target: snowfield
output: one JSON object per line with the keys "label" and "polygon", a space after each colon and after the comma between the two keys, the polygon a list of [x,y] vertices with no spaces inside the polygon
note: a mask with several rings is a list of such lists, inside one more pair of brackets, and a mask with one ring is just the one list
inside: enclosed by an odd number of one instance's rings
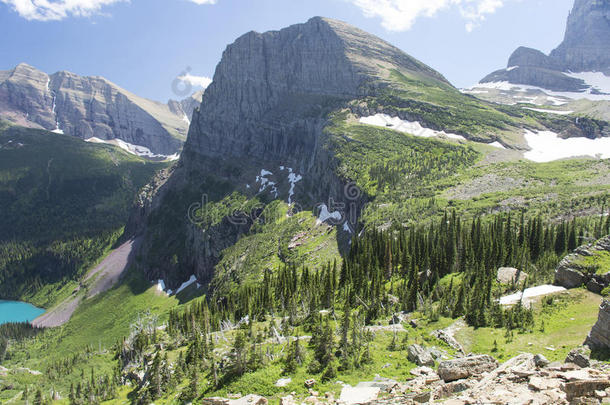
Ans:
{"label": "snowfield", "polygon": [[522,299],[524,304],[528,302],[533,298],[559,292],[566,291],[565,287],[561,287],[550,285],[543,285],[539,286],[526,289],[522,292],[518,292],[507,296],[501,297],[499,301],[501,305],[510,305],[518,303]]}
{"label": "snowfield", "polygon": [[178,294],[185,289],[196,282],[198,287],[200,285],[197,283],[197,279],[195,275],[192,275],[187,281],[181,284],[179,288],[175,291],[175,294]]}
{"label": "snowfield", "polygon": [[148,148],[144,146],[131,144],[122,140],[117,138],[109,140],[104,140],[96,137],[86,138],[85,142],[107,144],[117,146],[122,149],[131,154],[136,155],[141,157],[156,158],[161,158],[167,160],[177,160],[180,156],[179,154],[167,155],[155,154]]}
{"label": "snowfield", "polygon": [[[496,82],[478,83],[470,89],[463,90],[466,94],[473,90],[478,91],[482,89],[492,89],[504,91],[509,91],[526,92],[530,90],[543,92],[552,97],[562,97],[570,99],[587,99],[593,101],[597,101],[610,100],[610,94],[591,94],[591,88],[586,91],[580,92],[557,92],[534,86],[518,84],[503,81],[501,82]],[[591,86],[605,93],[610,93],[610,82],[610,78],[600,73],[580,73],[576,74],[570,73],[565,74],[569,76],[579,78],[587,78],[586,83]],[[552,98],[548,98],[556,105],[566,104],[566,102],[559,99],[552,100]]]}
{"label": "snowfield", "polygon": [[565,75],[569,76],[574,78],[583,80],[589,87],[590,85],[589,93],[593,90],[603,93],[607,93],[610,97],[610,77],[605,75],[601,72],[579,72],[581,73],[564,72]]}
{"label": "snowfield", "polygon": [[426,137],[426,138],[438,136],[445,136],[452,139],[465,140],[463,136],[442,131],[438,131],[423,127],[418,121],[412,122],[403,120],[397,117],[392,117],[386,114],[374,114],[376,115],[365,117],[361,117],[359,121],[361,123],[376,126],[384,127],[402,132],[411,134],[420,137]]}
{"label": "snowfield", "polygon": [[573,157],[588,156],[599,158],[610,158],[610,138],[605,138],[591,139],[582,137],[563,139],[559,137],[555,132],[547,131],[533,132],[526,129],[524,137],[531,150],[524,153],[524,157],[529,160],[536,162],[546,162]]}

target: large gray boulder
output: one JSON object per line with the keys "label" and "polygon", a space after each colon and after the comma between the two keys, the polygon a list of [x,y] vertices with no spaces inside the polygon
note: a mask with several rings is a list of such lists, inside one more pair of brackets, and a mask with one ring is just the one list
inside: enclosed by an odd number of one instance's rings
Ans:
{"label": "large gray boulder", "polygon": [[498,367],[498,361],[489,355],[476,355],[450,360],[444,361],[439,364],[437,372],[440,378],[447,382],[448,382],[480,375],[483,373],[492,371]]}
{"label": "large gray boulder", "polygon": [[569,289],[584,286],[590,291],[600,295],[601,291],[610,285],[610,273],[602,274],[598,274],[600,269],[590,268],[582,264],[583,260],[588,257],[604,252],[610,252],[610,236],[606,236],[593,243],[581,246],[575,249],[573,253],[569,254],[561,260],[555,272],[555,279],[554,283]]}
{"label": "large gray boulder", "polygon": [[420,366],[427,366],[429,367],[434,366],[435,362],[429,350],[418,344],[414,344],[407,347],[408,354],[408,360]]}
{"label": "large gray boulder", "polygon": [[580,287],[586,283],[588,279],[582,272],[574,268],[572,262],[574,255],[569,255],[561,261],[555,272],[555,284],[562,286],[568,289],[576,288]]}
{"label": "large gray boulder", "polygon": [[593,349],[610,349],[610,301],[605,298],[601,304],[597,321],[588,335],[585,342],[586,345]]}

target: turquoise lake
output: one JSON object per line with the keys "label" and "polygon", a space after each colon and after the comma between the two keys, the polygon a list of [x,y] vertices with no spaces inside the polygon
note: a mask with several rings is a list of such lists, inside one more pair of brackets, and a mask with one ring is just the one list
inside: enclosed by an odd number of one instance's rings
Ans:
{"label": "turquoise lake", "polygon": [[0,300],[0,324],[11,322],[22,322],[31,321],[40,315],[46,311],[36,307],[28,303],[13,301],[8,301]]}

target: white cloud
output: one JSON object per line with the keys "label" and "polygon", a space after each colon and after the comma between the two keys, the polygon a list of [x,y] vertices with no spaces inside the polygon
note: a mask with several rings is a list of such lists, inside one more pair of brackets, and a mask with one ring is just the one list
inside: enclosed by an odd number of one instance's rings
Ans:
{"label": "white cloud", "polygon": [[212,81],[212,79],[208,77],[202,76],[195,76],[188,73],[177,77],[179,78],[178,79],[185,83],[189,84],[192,86],[198,87],[202,87],[203,89],[207,88]]}
{"label": "white cloud", "polygon": [[130,0],[58,0],[54,1],[48,0],[0,0],[0,2],[8,5],[12,7],[14,11],[24,18],[30,20],[48,21],[57,20],[61,20],[69,16],[83,17],[87,17],[100,12],[103,7],[116,3]]}
{"label": "white cloud", "polygon": [[[8,5],[22,17],[28,20],[49,21],[61,20],[70,16],[79,17],[87,17],[101,12],[102,8],[120,2],[127,2],[131,0],[0,0],[0,2]],[[199,5],[213,5],[217,3],[217,0],[187,0]]]}
{"label": "white cloud", "polygon": [[457,7],[461,15],[466,21],[466,30],[470,32],[483,21],[488,14],[493,14],[498,9],[503,6],[504,0],[347,0],[360,8],[366,17],[376,17],[381,18],[383,27],[391,31],[405,31],[410,29],[419,17],[431,17],[435,15],[440,11],[453,7]]}

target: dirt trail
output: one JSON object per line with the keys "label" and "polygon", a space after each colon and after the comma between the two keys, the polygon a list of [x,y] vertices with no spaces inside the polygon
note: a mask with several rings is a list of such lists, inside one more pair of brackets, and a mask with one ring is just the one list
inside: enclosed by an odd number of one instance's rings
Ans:
{"label": "dirt trail", "polygon": [[32,324],[39,327],[54,327],[61,326],[69,320],[81,301],[95,296],[112,288],[118,281],[131,264],[140,241],[140,239],[134,239],[125,243],[109,253],[99,264],[88,272],[81,282],[81,288],[84,284],[87,288],[85,294],[78,290],[71,296],[33,321]]}

